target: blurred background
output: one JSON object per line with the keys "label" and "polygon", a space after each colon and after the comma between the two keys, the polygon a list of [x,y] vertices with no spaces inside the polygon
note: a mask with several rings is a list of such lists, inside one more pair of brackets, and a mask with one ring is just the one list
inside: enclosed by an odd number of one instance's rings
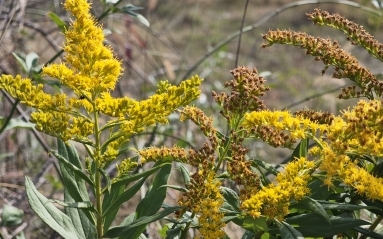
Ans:
{"label": "blurred background", "polygon": [[[264,49],[259,48],[263,42],[262,35],[270,29],[288,29],[306,32],[315,36],[336,39],[344,49],[355,56],[375,74],[382,74],[381,62],[371,56],[361,47],[351,45],[343,33],[333,28],[316,26],[304,15],[316,8],[339,14],[361,25],[379,40],[383,40],[382,35],[383,20],[380,1],[321,1],[249,0],[245,19],[244,12],[247,0],[137,0],[123,1],[114,7],[124,10],[102,18],[100,22],[106,35],[106,42],[122,62],[125,70],[113,94],[117,97],[128,96],[138,100],[146,98],[155,93],[157,83],[163,79],[175,85],[194,74],[204,78],[201,97],[194,104],[203,109],[206,114],[214,117],[216,127],[226,134],[225,119],[219,115],[220,109],[211,98],[211,91],[224,91],[223,83],[231,79],[230,70],[234,69],[238,58],[238,64],[256,68],[266,79],[271,89],[263,99],[269,109],[288,109],[292,111],[307,108],[337,113],[352,104],[353,100],[338,100],[339,88],[350,84],[346,79],[332,79],[331,68],[322,76],[323,64],[306,55],[304,50],[294,46],[277,45]],[[56,142],[52,137],[36,132],[28,121],[31,110],[20,104],[14,104],[14,100],[5,93],[0,92],[0,202],[0,214],[4,205],[12,205],[24,211],[21,225],[0,228],[0,238],[11,238],[16,230],[24,231],[25,238],[60,238],[37,218],[28,206],[23,188],[25,174],[33,179],[40,192],[49,198],[62,199],[62,185],[57,172],[55,159],[47,153],[56,147]],[[62,61],[64,55],[60,53],[63,45],[62,24],[69,24],[72,18],[63,8],[61,0],[0,0],[0,74],[22,75],[44,85],[47,92],[69,91],[55,79],[40,77],[38,73],[43,65],[53,60],[57,62]],[[130,148],[140,149],[152,145],[178,145],[186,147],[200,147],[206,139],[191,122],[179,122],[178,114],[170,115],[170,124],[156,126],[143,133],[132,138]],[[250,150],[250,157],[264,160],[272,164],[283,162],[292,152],[288,149],[274,149],[259,141],[254,140],[246,142]],[[118,1],[92,0],[92,14],[97,18]],[[129,202],[120,210],[121,219],[134,210],[134,202]],[[148,231],[149,238],[159,238],[160,224],[154,224]],[[238,35],[243,17],[245,28],[238,53]],[[169,202],[175,204],[178,195],[169,189]],[[241,235],[236,228],[229,228],[231,238]],[[84,159],[84,148],[78,147],[80,154]],[[107,170],[112,176],[115,170],[114,166]],[[140,194],[135,198],[140,201]]]}

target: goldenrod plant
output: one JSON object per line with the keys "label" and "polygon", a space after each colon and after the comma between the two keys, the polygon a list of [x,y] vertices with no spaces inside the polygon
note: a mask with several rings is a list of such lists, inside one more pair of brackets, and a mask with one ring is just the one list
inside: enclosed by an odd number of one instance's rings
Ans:
{"label": "goldenrod plant", "polygon": [[[90,14],[90,4],[85,0],[67,0],[63,7],[73,14],[74,20],[64,33],[66,41],[63,49],[66,54],[63,62],[44,66],[42,75],[58,79],[71,90],[71,94],[60,93],[52,94],[44,92],[43,85],[34,85],[30,79],[19,76],[2,75],[0,79],[0,87],[22,103],[36,109],[31,115],[31,121],[36,124],[36,129],[58,138],[58,152],[52,151],[59,161],[63,183],[65,187],[63,202],[49,200],[36,190],[30,179],[26,176],[25,185],[31,207],[41,219],[64,238],[98,238],[105,237],[136,238],[140,236],[147,224],[175,211],[179,207],[171,207],[159,212],[166,195],[165,185],[171,169],[171,162],[164,160],[157,163],[151,169],[141,173],[132,175],[130,173],[137,165],[137,161],[129,158],[123,159],[117,166],[117,175],[111,179],[104,170],[124,151],[124,146],[132,136],[157,123],[168,123],[167,116],[181,106],[186,106],[200,95],[199,87],[202,80],[196,76],[184,81],[178,86],[174,86],[165,81],[159,82],[157,92],[146,100],[138,101],[127,97],[121,98],[113,98],[110,93],[114,88],[122,72],[121,63],[113,54],[110,48],[104,45],[104,35],[101,27]],[[135,213],[121,224],[122,228],[110,228],[120,206],[134,196],[148,176],[158,171],[151,188],[144,199],[138,205]],[[87,156],[81,160],[70,141],[79,142],[86,148]],[[65,206],[65,213],[54,207],[53,201]],[[125,185],[138,180],[138,182],[125,188]],[[101,121],[101,116],[107,116],[108,120]]]}
{"label": "goldenrod plant", "polygon": [[[64,28],[65,44],[63,49],[66,54],[63,62],[45,65],[42,69],[42,76],[55,78],[68,88],[70,93],[45,93],[43,84],[35,85],[32,80],[19,76],[1,75],[0,87],[22,103],[36,110],[30,115],[36,129],[57,138],[58,150],[50,152],[58,159],[64,190],[64,201],[48,199],[38,191],[30,179],[25,177],[25,187],[31,208],[44,222],[64,238],[70,239],[79,238],[146,238],[143,232],[149,223],[160,220],[165,222],[159,234],[164,238],[186,239],[191,237],[211,239],[228,238],[225,227],[231,221],[244,229],[243,239],[254,238],[326,238],[336,236],[340,238],[383,238],[375,229],[382,219],[383,197],[382,161],[383,151],[383,110],[382,105],[383,83],[335,41],[288,30],[271,30],[263,36],[265,48],[275,44],[289,44],[306,49],[306,53],[325,64],[324,72],[331,66],[335,68],[334,78],[349,78],[355,85],[342,89],[339,99],[360,98],[356,105],[336,115],[311,109],[294,112],[268,109],[261,98],[270,88],[257,70],[242,66],[231,71],[233,79],[224,85],[230,92],[213,93],[214,100],[221,107],[220,116],[224,118],[229,130],[223,135],[214,124],[214,119],[190,103],[199,97],[202,80],[198,76],[182,81],[177,87],[166,81],[159,82],[157,92],[146,100],[137,101],[128,97],[116,98],[111,95],[122,72],[121,63],[105,43],[102,28],[90,14],[90,4],[85,0],[65,0],[64,7],[75,17],[70,25]],[[190,120],[197,125],[207,140],[198,148],[185,149],[177,145],[135,149],[136,157],[121,159],[125,146],[133,136],[154,125],[168,123],[167,117],[174,112],[179,112],[181,121]],[[316,9],[307,15],[315,24],[332,26],[344,32],[352,43],[363,47],[376,58],[382,60],[382,45],[361,27],[338,15]],[[291,160],[280,170],[264,161],[250,157],[248,145],[255,139],[260,139],[272,146],[292,149]],[[115,219],[122,204],[130,200],[141,188],[149,176],[153,176],[151,186],[133,212],[118,225]],[[184,185],[169,185],[168,180],[174,164],[181,173]],[[181,191],[175,206],[165,205],[166,192],[170,188]],[[80,156],[71,142],[77,142],[85,148],[87,154]],[[116,162],[117,175],[111,177],[105,169]],[[135,169],[149,162],[154,162],[148,169],[141,171]],[[362,217],[361,210],[372,213],[371,217]],[[64,211],[57,208],[55,204],[63,205]]]}
{"label": "goldenrod plant", "polygon": [[[194,166],[192,172],[181,166],[186,186],[179,190],[183,192],[178,203],[183,208],[176,217],[168,218],[167,238],[187,238],[187,229],[196,227],[199,231],[198,238],[227,238],[224,227],[230,221],[247,230],[241,238],[327,238],[335,236],[339,238],[383,238],[380,234],[374,231],[382,220],[383,196],[382,161],[383,146],[382,133],[383,112],[381,100],[383,85],[371,71],[361,65],[356,58],[342,49],[336,41],[311,36],[305,33],[288,30],[271,30],[263,36],[265,43],[261,46],[265,48],[275,44],[290,44],[307,50],[306,54],[314,56],[316,61],[322,61],[325,65],[324,73],[329,67],[334,66],[333,78],[349,78],[355,84],[342,90],[338,99],[360,98],[356,105],[335,115],[327,112],[318,112],[312,109],[291,112],[287,110],[269,110],[259,98],[270,89],[264,85],[265,79],[258,74],[257,70],[241,66],[231,71],[234,79],[224,85],[231,89],[230,93],[213,93],[214,100],[221,108],[220,114],[226,119],[230,132],[225,136],[213,126],[213,119],[196,107],[188,106],[181,110],[181,120],[189,119],[198,125],[208,140],[200,149],[181,149],[177,147],[147,148],[138,152],[145,161],[158,161],[164,157]],[[344,32],[352,43],[363,47],[376,58],[381,59],[382,45],[360,26],[338,15],[334,15],[316,8],[313,13],[307,15],[315,24],[332,26]],[[280,171],[264,161],[247,157],[248,148],[244,147],[244,139],[260,139],[272,146],[289,148],[293,150],[290,162]],[[372,213],[370,217],[361,217],[361,210]],[[228,181],[237,183],[235,188],[226,187]],[[270,181],[270,175],[275,175],[274,179]]]}

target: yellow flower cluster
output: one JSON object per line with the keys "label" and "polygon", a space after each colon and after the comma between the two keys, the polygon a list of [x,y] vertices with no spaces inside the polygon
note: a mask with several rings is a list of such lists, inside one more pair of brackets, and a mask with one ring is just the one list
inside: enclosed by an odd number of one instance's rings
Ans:
{"label": "yellow flower cluster", "polygon": [[[381,137],[383,130],[383,115],[382,102],[376,100],[370,101],[360,100],[354,108],[344,111],[341,117],[336,117],[328,128],[327,141],[322,143],[322,150],[318,153],[321,157],[321,163],[319,169],[326,172],[326,177],[324,180],[324,185],[332,186],[335,178],[340,178],[345,185],[351,186],[356,189],[359,193],[366,196],[371,199],[383,200],[383,180],[380,178],[376,178],[358,164],[356,160],[363,160],[363,155],[368,155],[371,157],[382,157],[383,153],[383,141]],[[349,156],[353,155],[353,161]]]}
{"label": "yellow flower cluster", "polygon": [[[318,164],[318,169],[326,173],[322,182],[329,187],[333,185],[334,180],[341,180],[344,184],[355,188],[357,192],[371,199],[383,200],[383,188],[382,179],[373,177],[362,165],[370,162],[364,162],[363,155],[368,155],[371,157],[383,157],[383,142],[382,138],[383,126],[383,109],[381,101],[373,100],[369,101],[361,100],[354,107],[343,112],[341,116],[331,117],[331,120],[325,124],[319,124],[303,117],[303,114],[299,114],[294,118],[289,112],[283,111],[259,111],[247,113],[242,125],[245,130],[249,130],[257,136],[257,132],[254,133],[254,127],[272,127],[278,130],[284,130],[289,132],[291,136],[296,139],[315,138],[319,145],[310,150],[310,154],[314,157],[319,159]],[[270,217],[274,215],[283,215],[282,211],[287,210],[286,204],[276,210],[273,206],[266,206],[263,209],[263,205],[272,205],[276,193],[282,197],[284,193],[282,189],[290,187],[287,183],[286,187],[281,186],[282,176],[288,174],[287,167],[285,172],[277,176],[278,186],[272,185],[264,188],[251,199],[244,202],[245,208],[249,209],[251,215],[257,217],[261,215],[266,215]],[[316,132],[323,137],[315,137]],[[271,207],[271,213],[266,207]],[[246,205],[251,201],[251,206]],[[298,192],[294,195],[300,195]],[[295,188],[291,187],[291,191]],[[359,165],[357,161],[361,162]]]}
{"label": "yellow flower cluster", "polygon": [[[342,118],[339,118],[334,122],[329,129],[328,138],[333,143],[332,147],[339,151],[347,151],[350,153],[366,154],[379,157],[383,156],[383,141],[382,137],[383,127],[383,113],[382,102],[377,100],[367,101],[361,99],[352,110],[343,111]],[[333,144],[337,141],[337,145]]]}
{"label": "yellow flower cluster", "polygon": [[339,174],[345,184],[351,186],[356,189],[356,190],[360,195],[364,195],[373,200],[383,200],[383,178],[377,178],[372,175],[362,168],[358,167],[353,161],[346,166],[348,167],[340,168]]}
{"label": "yellow flower cluster", "polygon": [[320,135],[324,133],[327,127],[325,124],[320,124],[312,121],[299,115],[294,117],[290,112],[286,111],[272,111],[267,110],[263,111],[257,111],[246,113],[243,121],[242,126],[257,137],[267,137],[259,134],[265,134],[261,129],[265,127],[271,127],[271,129],[282,132],[288,131],[289,135],[289,140],[294,142],[299,139],[305,139],[311,136],[315,136],[318,132]]}
{"label": "yellow flower cluster", "polygon": [[119,165],[116,165],[117,171],[117,176],[113,179],[113,183],[114,182],[118,181],[119,177],[121,177],[125,175],[126,174],[130,173],[130,171],[138,165],[136,162],[132,162],[130,158],[126,158],[128,159],[124,159]]}
{"label": "yellow flower cluster", "polygon": [[103,45],[104,39],[103,31],[101,27],[97,25],[94,19],[89,12],[90,6],[88,2],[84,0],[67,0],[64,5],[65,9],[71,12],[75,18],[70,28],[65,31],[65,35],[66,43],[63,50],[67,53],[65,60],[65,64],[53,64],[43,68],[43,73],[54,78],[60,79],[63,84],[71,88],[79,98],[85,92],[91,93],[91,99],[93,99],[103,92],[114,89],[122,70],[120,62],[114,58],[111,49]]}
{"label": "yellow flower cluster", "polygon": [[223,197],[219,189],[221,184],[222,183],[215,178],[216,174],[212,171],[208,171],[210,172],[206,172],[205,178],[198,174],[195,174],[195,178],[197,181],[191,185],[192,187],[188,188],[189,190],[188,194],[194,196],[191,198],[185,195],[180,198],[179,202],[180,206],[184,206],[191,209],[192,212],[197,215],[200,228],[198,229],[201,234],[199,238],[210,239],[220,239],[225,235],[221,228],[225,226],[224,221],[223,223],[224,213],[220,212],[220,208],[224,201]]}
{"label": "yellow flower cluster", "polygon": [[277,184],[270,184],[263,188],[249,199],[243,202],[242,203],[241,208],[247,212],[250,215],[255,218],[262,216],[272,219],[276,218],[282,220],[284,216],[288,214],[289,210],[288,208],[291,200],[293,199],[298,200],[309,194],[310,190],[307,186],[312,173],[315,168],[314,162],[302,157],[291,162],[285,167],[285,171],[278,174],[276,178]]}

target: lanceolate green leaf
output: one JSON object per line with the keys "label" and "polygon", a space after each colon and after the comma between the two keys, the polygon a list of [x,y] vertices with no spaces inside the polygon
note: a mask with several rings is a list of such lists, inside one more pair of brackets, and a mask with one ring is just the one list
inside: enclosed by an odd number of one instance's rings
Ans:
{"label": "lanceolate green leaf", "polygon": [[73,202],[63,201],[52,199],[48,201],[51,202],[56,203],[58,204],[65,207],[76,208],[88,209],[90,210],[94,209],[93,204],[90,202],[89,201],[85,202]]}
{"label": "lanceolate green leaf", "polygon": [[233,212],[240,212],[239,205],[239,198],[237,194],[231,189],[226,187],[222,187],[221,186],[220,191],[224,198],[224,203],[222,206],[222,208],[224,208]]}
{"label": "lanceolate green leaf", "polygon": [[307,186],[311,189],[312,195],[311,193],[310,197],[317,200],[324,200],[333,193],[333,190],[328,188],[328,187],[323,185],[323,181],[318,178],[316,178]]}
{"label": "lanceolate green leaf", "polygon": [[29,72],[28,71],[26,64],[25,59],[21,57],[15,53],[14,52],[12,53],[13,55],[19,63],[23,68],[25,71],[25,72]]}
{"label": "lanceolate green leaf", "polygon": [[276,223],[280,232],[282,239],[304,239],[303,235],[298,231],[292,227],[292,226],[285,222],[280,222],[276,221]]}
{"label": "lanceolate green leaf", "polygon": [[117,209],[118,210],[122,203],[126,202],[127,201],[133,197],[142,186],[144,183],[146,179],[146,177],[145,177],[139,181],[124,192],[114,200],[112,200],[111,204],[110,202],[104,211],[104,215],[102,216],[107,216],[109,213]]}
{"label": "lanceolate green leaf", "polygon": [[306,157],[307,156],[308,148],[308,139],[302,139],[301,141],[294,150],[292,156],[291,160],[294,160],[294,158]]}
{"label": "lanceolate green leaf", "polygon": [[292,208],[302,209],[310,211],[316,213],[324,218],[329,222],[329,217],[322,205],[317,201],[311,198],[307,197],[297,203],[292,205]]}
{"label": "lanceolate green leaf", "polygon": [[330,223],[328,223],[326,219],[321,216],[317,214],[311,213],[313,214],[303,214],[288,218],[284,221],[291,225],[298,225],[294,228],[303,234],[303,236],[308,237],[328,237],[351,230],[358,226],[370,224],[364,220],[347,217],[330,217]]}
{"label": "lanceolate green leaf", "polygon": [[152,222],[163,218],[171,213],[181,209],[183,207],[169,207],[151,216],[144,216],[139,218],[128,225],[126,226],[120,226],[114,227],[107,231],[103,236],[103,238],[116,237],[134,239],[140,236],[141,232],[139,233],[134,233],[136,236],[131,237],[126,235],[128,231],[130,235],[131,233],[129,232],[134,232],[138,227],[141,228],[142,226],[147,227],[145,226],[151,222]]}
{"label": "lanceolate green leaf", "polygon": [[59,16],[52,12],[49,12],[48,15],[56,24],[59,27],[60,31],[64,33],[66,29],[67,25]]}
{"label": "lanceolate green leaf", "polygon": [[122,177],[118,179],[118,181],[112,183],[112,188],[114,184],[115,185],[117,186],[121,185],[125,185],[129,183],[133,182],[145,176],[151,175],[152,174],[159,169],[165,165],[170,165],[170,163],[168,162],[162,163],[164,162],[157,162],[152,168],[141,173],[139,173],[131,175],[127,175]]}
{"label": "lanceolate green leaf", "polygon": [[186,185],[190,184],[190,173],[189,171],[185,166],[181,165],[179,167],[181,171],[184,181],[185,186]]}
{"label": "lanceolate green leaf", "polygon": [[[362,200],[367,206],[374,207],[374,208],[371,208],[368,210],[378,215],[383,216],[383,202],[379,201],[371,201],[364,198],[360,200]],[[374,209],[375,207],[377,209]]]}
{"label": "lanceolate green leaf", "polygon": [[162,167],[156,176],[151,187],[145,196],[138,205],[136,210],[138,218],[144,216],[149,216],[155,214],[161,207],[164,200],[166,196],[166,192],[167,188],[162,186],[167,184],[168,179],[170,175],[171,168],[171,164],[167,164]]}
{"label": "lanceolate green leaf", "polygon": [[66,168],[67,168],[72,171],[72,172],[76,174],[83,179],[92,186],[94,186],[94,184],[92,181],[81,169],[77,167],[66,159],[66,158],[59,154],[59,153],[53,151],[51,152],[60,162],[60,163],[64,164]]}
{"label": "lanceolate green leaf", "polygon": [[104,169],[100,168],[96,169],[101,173],[104,178],[106,182],[106,187],[108,192],[112,191],[111,190],[111,182],[110,178],[108,174]]}
{"label": "lanceolate green leaf", "polygon": [[150,26],[150,24],[148,20],[140,14],[135,11],[141,9],[141,7],[137,7],[131,4],[128,4],[122,8],[121,11],[121,12],[129,15],[136,18],[143,24],[148,27]]}
{"label": "lanceolate green leaf", "polygon": [[[143,183],[138,183],[127,191],[125,193],[124,190],[126,185],[139,179],[143,179],[144,182],[147,177],[154,173],[161,168],[164,164],[158,163],[154,165],[154,167],[141,173],[130,175],[125,176],[120,178],[116,182],[112,183],[111,188],[111,192],[106,191],[104,199],[103,204],[104,217],[105,216],[104,228],[105,232],[110,226],[114,220],[117,214],[120,204],[130,199],[130,195],[133,191],[138,190],[137,187]],[[121,195],[124,193],[123,197]],[[165,163],[168,164],[170,163]]]}
{"label": "lanceolate green leaf", "polygon": [[[88,202],[90,201],[84,177],[89,181],[91,180],[88,177],[82,170],[82,165],[78,156],[76,149],[70,143],[66,143],[59,139],[57,140],[58,147],[58,151],[56,154],[56,156],[59,160],[60,171],[61,173],[64,186],[65,186],[64,197],[65,202],[74,204],[72,203]],[[73,222],[76,222],[76,231],[78,235],[90,236],[88,238],[93,238],[95,231],[95,226],[96,222],[94,214],[87,208],[83,210],[81,209],[66,207],[66,212],[70,217]]]}
{"label": "lanceolate green leaf", "polygon": [[356,227],[355,230],[356,231],[364,235],[369,237],[370,238],[379,239],[383,239],[383,235],[377,233],[367,229],[360,227]]}
{"label": "lanceolate green leaf", "polygon": [[369,210],[373,209],[383,211],[377,207],[373,206],[354,205],[353,204],[339,203],[327,201],[319,200],[316,202],[319,202],[325,210],[346,210],[350,211],[354,210],[369,209]]}
{"label": "lanceolate green leaf", "polygon": [[267,221],[265,217],[254,218],[249,216],[246,216],[239,225],[245,229],[255,232],[260,231],[267,231],[268,229]]}
{"label": "lanceolate green leaf", "polygon": [[[80,210],[76,208],[70,207],[72,205],[69,205],[65,207],[65,209],[66,214],[70,217],[74,225],[76,225],[75,228],[76,232],[80,239],[81,238],[91,239],[95,239],[97,238],[97,234],[95,225],[90,221],[88,217],[83,210]],[[64,197],[67,202],[72,202],[75,204],[72,206],[77,206],[73,199],[69,194],[67,189],[64,189]],[[87,207],[92,205],[87,204],[83,206]]]}
{"label": "lanceolate green leaf", "polygon": [[[167,188],[162,186],[166,185],[171,171],[171,164],[167,164],[162,166],[155,178],[151,186],[145,196],[138,205],[136,209],[136,213],[137,219],[130,225],[123,230],[124,232],[123,234],[119,234],[119,238],[131,238],[133,239],[139,237],[141,233],[145,230],[147,224],[141,222],[153,220],[158,214],[156,214],[160,209],[166,196],[166,192]],[[166,208],[160,213],[174,210],[174,208]],[[129,226],[135,225],[133,228]],[[136,225],[139,222],[141,224]]]}
{"label": "lanceolate green leaf", "polygon": [[279,173],[277,169],[273,166],[269,164],[262,160],[255,159],[251,159],[252,163],[253,161],[252,166],[253,166],[259,169],[260,171],[261,169],[262,168],[268,172],[269,173],[274,174],[272,175],[277,175]]}
{"label": "lanceolate green leaf", "polygon": [[[114,185],[111,187],[111,191],[109,194],[108,190],[104,195],[104,198],[102,208],[103,206],[103,212],[105,212],[110,205],[114,201],[124,192],[125,186],[126,185]],[[118,212],[119,208],[114,208],[114,210],[111,210],[105,214],[104,220],[104,231],[108,231],[107,230],[113,222]]]}
{"label": "lanceolate green leaf", "polygon": [[35,213],[39,216],[39,218],[64,238],[67,239],[73,239],[82,238],[77,236],[75,228],[71,219],[66,215],[58,209],[51,203],[48,200],[48,199],[38,192],[33,183],[28,177],[25,177],[25,185],[29,203],[30,203],[31,207]]}

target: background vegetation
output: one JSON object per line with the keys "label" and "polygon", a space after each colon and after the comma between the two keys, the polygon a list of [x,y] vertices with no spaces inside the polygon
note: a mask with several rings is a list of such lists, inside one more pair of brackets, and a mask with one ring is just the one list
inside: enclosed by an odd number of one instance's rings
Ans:
{"label": "background vegetation", "polygon": [[[214,0],[187,0],[147,1],[138,0],[134,1],[122,1],[118,6],[130,4],[143,8],[135,11],[145,16],[151,27],[146,27],[139,18],[123,13],[114,14],[101,20],[106,31],[108,42],[124,64],[125,70],[114,96],[126,95],[138,99],[142,99],[153,93],[158,80],[167,79],[172,83],[177,84],[188,76],[197,74],[205,79],[200,99],[195,103],[208,114],[218,114],[217,106],[212,103],[211,90],[222,91],[222,83],[232,78],[228,71],[236,67],[236,57],[239,56],[238,64],[257,68],[267,80],[272,89],[263,100],[270,109],[292,109],[313,108],[337,113],[353,101],[336,100],[334,90],[345,85],[346,81],[331,78],[331,72],[321,76],[322,65],[293,47],[283,46],[261,49],[262,35],[270,29],[289,29],[337,39],[342,47],[354,55],[375,74],[381,73],[380,62],[358,47],[350,44],[340,32],[330,28],[315,27],[306,18],[305,13],[319,7],[330,12],[336,12],[362,25],[378,39],[382,39],[382,19],[380,10],[374,7],[379,1],[313,1],[261,0],[249,1],[243,26],[254,26],[244,34],[237,54],[238,38],[233,36],[240,28],[246,1]],[[40,221],[29,208],[24,191],[24,174],[32,177],[37,188],[48,198],[62,198],[63,191],[61,182],[58,176],[56,159],[47,153],[49,148],[55,148],[55,140],[34,130],[28,122],[28,112],[19,104],[15,109],[13,99],[3,92],[0,99],[0,115],[4,129],[0,134],[0,209],[5,205],[12,205],[24,211],[23,224],[17,227],[3,227],[1,232],[10,234],[18,229],[24,231],[27,238],[57,238],[55,234]],[[70,21],[59,0],[46,1],[42,0],[0,0],[0,74],[7,74],[28,76],[40,81],[53,91],[62,90],[55,80],[39,78],[36,73],[61,50],[63,37],[59,27],[50,13],[54,13],[66,22]],[[140,148],[151,145],[171,145],[175,143],[186,146],[199,146],[203,141],[194,126],[179,122],[175,116],[173,121],[167,126],[156,127],[144,134],[134,137],[129,147]],[[251,155],[276,165],[281,162],[292,152],[283,150],[275,150],[260,142],[250,145]],[[148,233],[151,238],[159,238],[160,224],[152,224]],[[100,16],[103,11],[101,1],[93,1],[93,16]],[[135,208],[127,203],[120,212],[121,219]],[[176,191],[168,190],[169,203],[177,199]],[[232,238],[236,238],[238,228],[230,227]],[[216,126],[224,131],[223,122],[215,122]],[[113,164],[106,172],[113,174],[115,169]],[[369,7],[368,12],[359,6]],[[172,183],[178,183],[175,176]],[[136,195],[137,202],[142,195]],[[143,186],[141,194],[147,190]],[[60,61],[61,54],[55,61]],[[25,62],[24,68],[20,62]]]}

